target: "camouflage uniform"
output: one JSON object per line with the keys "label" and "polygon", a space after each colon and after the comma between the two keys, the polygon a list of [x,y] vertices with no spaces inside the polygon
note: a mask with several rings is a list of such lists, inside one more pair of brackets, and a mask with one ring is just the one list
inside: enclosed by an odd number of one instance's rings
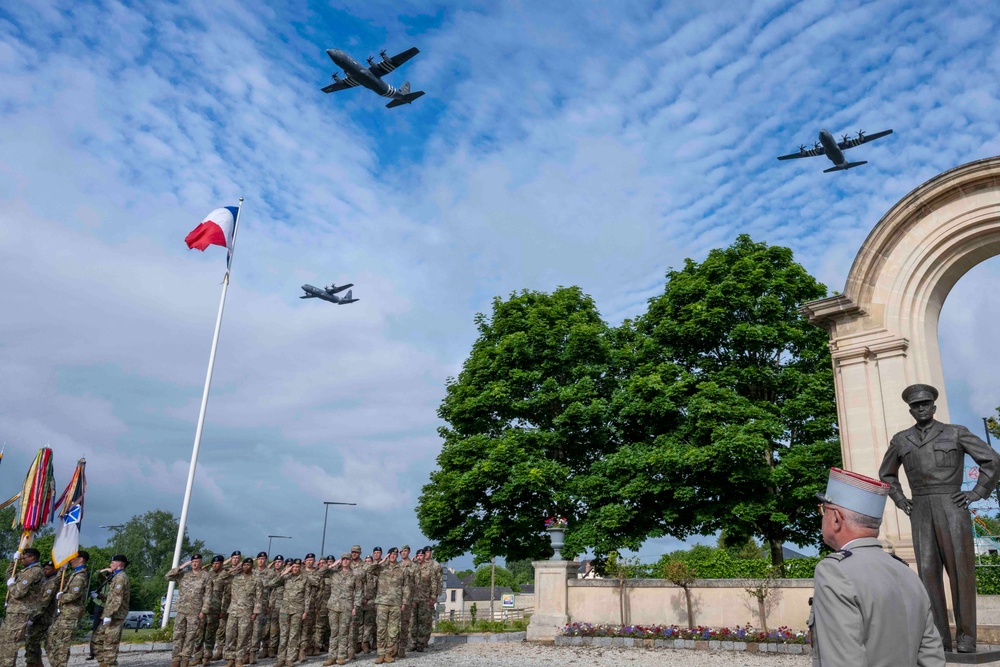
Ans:
{"label": "camouflage uniform", "polygon": [[221,592],[220,619],[215,636],[216,654],[220,653],[226,645],[228,612],[231,601],[231,580],[234,574],[234,569],[224,569],[215,583],[220,586]]}
{"label": "camouflage uniform", "polygon": [[329,622],[329,614],[326,602],[329,596],[328,583],[324,573],[330,571],[327,569],[317,571],[317,579],[315,591],[315,621],[313,633],[313,646],[317,653],[321,653],[327,648],[328,636],[330,631]]}
{"label": "camouflage uniform", "polygon": [[376,573],[378,577],[378,589],[375,601],[377,612],[377,660],[384,661],[387,657],[391,661],[395,659],[398,649],[400,627],[401,607],[408,607],[411,595],[411,591],[405,569],[398,563],[384,562],[386,563],[374,563],[366,567],[367,571]]}
{"label": "camouflage uniform", "polygon": [[[44,582],[42,568],[37,562],[16,572],[16,580],[14,584],[8,584],[8,599],[6,605],[6,614],[0,630],[0,667],[14,667],[19,647],[29,623],[42,611],[42,597]],[[14,575],[14,567],[18,561],[13,561],[7,570],[8,580]]]}
{"label": "camouflage uniform", "polygon": [[69,661],[70,649],[76,628],[85,611],[88,597],[89,575],[85,565],[75,569],[67,576],[62,593],[58,596],[56,614],[45,641],[45,650],[52,667],[66,667]]}
{"label": "camouflage uniform", "polygon": [[250,648],[253,621],[256,615],[260,613],[260,597],[261,584],[260,579],[251,574],[237,574],[230,579],[230,588],[231,600],[228,611],[224,657],[227,661],[234,661],[237,667],[243,665],[246,661]]}
{"label": "camouflage uniform", "polygon": [[[406,611],[401,613],[399,640],[399,648],[398,657],[405,657],[405,651],[412,647],[411,632],[414,605],[410,604]],[[407,559],[398,561],[400,565],[403,569],[407,580],[407,584],[410,588],[411,592],[411,599],[415,600],[417,595],[413,594],[416,582],[416,574],[417,564],[411,560]]]}
{"label": "camouflage uniform", "polygon": [[358,623],[360,627],[360,635],[359,640],[370,647],[375,644],[377,619],[375,601],[378,594],[379,582],[379,568],[372,568],[372,564],[363,566],[361,575],[363,584],[363,605],[358,614]]}
{"label": "camouflage uniform", "polygon": [[416,569],[416,582],[413,594],[414,619],[413,632],[413,646],[416,651],[422,651],[427,647],[433,624],[433,604],[431,600],[435,598],[435,564],[431,562],[423,562]]}
{"label": "camouflage uniform", "polygon": [[349,568],[344,570],[337,567],[328,569],[323,573],[329,594],[326,604],[330,627],[330,637],[327,664],[334,660],[346,661],[351,640],[350,631],[351,620],[362,603],[360,582],[354,571]]}
{"label": "camouflage uniform", "polygon": [[[353,659],[356,646],[360,645],[361,637],[361,628],[363,621],[363,601],[361,606],[359,607],[356,615],[351,617],[350,624],[349,657]],[[352,560],[350,566],[351,571],[354,572],[356,578],[360,578],[364,576],[363,570],[365,563],[361,560]],[[358,585],[363,597],[364,593],[363,586],[363,582],[359,581]],[[352,552],[361,550],[359,546],[356,551],[352,546]]]}
{"label": "camouflage uniform", "polygon": [[125,618],[127,617],[130,599],[130,582],[124,570],[119,570],[114,575],[109,584],[107,598],[104,607],[104,618],[110,618],[110,622],[101,624],[94,633],[99,636],[95,642],[95,655],[100,667],[116,667],[122,630]]}
{"label": "camouflage uniform", "polygon": [[166,575],[167,580],[176,582],[179,595],[176,618],[174,618],[172,660],[191,661],[198,647],[199,639],[204,633],[204,625],[209,612],[209,597],[205,592],[210,590],[210,575],[202,569],[183,571],[178,567],[168,571]]}
{"label": "camouflage uniform", "polygon": [[303,614],[311,603],[309,582],[304,574],[294,575],[289,573],[276,578],[275,587],[283,587],[284,591],[281,604],[280,619],[280,643],[278,654],[277,666],[289,666],[297,662],[298,656]]}
{"label": "camouflage uniform", "polygon": [[273,568],[266,566],[262,568],[254,568],[253,573],[260,583],[260,612],[254,622],[251,640],[251,651],[255,652],[260,648],[264,649],[264,657],[267,657],[269,622],[269,600],[272,582],[275,575]]}
{"label": "camouflage uniform", "polygon": [[25,636],[25,659],[27,667],[42,667],[42,643],[54,618],[56,609],[56,595],[59,583],[59,576],[55,575],[42,579],[42,593],[39,600],[41,611],[31,622],[26,629]]}
{"label": "camouflage uniform", "polygon": [[222,644],[218,645],[216,653],[218,657],[213,657],[213,651],[216,647],[216,641],[220,626],[224,625],[221,621],[223,613],[223,599],[229,574],[224,568],[218,572],[212,570],[208,571],[209,578],[204,596],[207,601],[207,612],[203,629],[203,662],[206,666],[213,659],[221,659]]}
{"label": "camouflage uniform", "polygon": [[306,579],[309,590],[309,604],[306,608],[306,617],[302,622],[299,645],[300,650],[305,651],[305,655],[314,655],[314,632],[317,613],[320,577],[318,567],[310,570],[303,565],[302,574]]}
{"label": "camouflage uniform", "polygon": [[279,571],[275,570],[272,578],[268,584],[270,588],[268,598],[268,629],[266,634],[267,640],[268,657],[274,657],[278,655],[279,642],[280,638],[280,611],[281,611],[284,588],[275,585],[279,576]]}

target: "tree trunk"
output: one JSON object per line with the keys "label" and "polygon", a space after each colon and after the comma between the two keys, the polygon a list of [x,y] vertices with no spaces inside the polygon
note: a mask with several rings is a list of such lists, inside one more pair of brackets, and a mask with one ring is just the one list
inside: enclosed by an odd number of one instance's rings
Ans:
{"label": "tree trunk", "polygon": [[765,600],[761,595],[757,597],[758,604],[758,608],[759,614],[763,628],[764,633],[768,632],[766,617]]}
{"label": "tree trunk", "polygon": [[490,601],[490,622],[494,621],[495,582],[496,566],[496,559],[495,555],[492,559],[491,570],[491,578]]}
{"label": "tree trunk", "polygon": [[625,626],[625,606],[624,599],[625,581],[624,577],[619,578],[619,587],[620,609],[620,625]]}
{"label": "tree trunk", "polygon": [[689,629],[694,629],[693,611],[691,595],[690,591],[689,586],[685,586],[684,589],[686,600],[687,609],[688,615],[688,621]]}
{"label": "tree trunk", "polygon": [[782,579],[785,575],[785,571],[783,553],[783,540],[772,538],[768,539],[770,549],[771,561],[775,571],[775,576]]}

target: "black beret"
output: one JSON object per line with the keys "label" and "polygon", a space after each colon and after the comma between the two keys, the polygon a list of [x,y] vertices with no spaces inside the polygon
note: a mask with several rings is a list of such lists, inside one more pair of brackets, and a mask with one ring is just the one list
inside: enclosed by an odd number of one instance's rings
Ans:
{"label": "black beret", "polygon": [[85,561],[89,561],[90,556],[88,551],[80,549],[77,554],[77,557],[84,559]]}
{"label": "black beret", "polygon": [[257,554],[258,559],[260,557],[265,557],[265,558],[269,555],[266,553],[268,552],[262,551]]}
{"label": "black beret", "polygon": [[24,549],[22,553],[24,555],[31,555],[37,558],[41,557],[40,556],[40,551],[35,548],[30,547]]}
{"label": "black beret", "polygon": [[126,567],[128,564],[128,560],[126,556],[122,554],[119,554],[112,557],[112,561],[117,561],[123,563]]}
{"label": "black beret", "polygon": [[397,553],[398,553],[398,549],[396,547],[392,547],[388,550],[388,554]]}
{"label": "black beret", "polygon": [[53,567],[54,569],[54,563],[50,560],[48,561],[47,561],[42,565],[45,567]]}
{"label": "black beret", "polygon": [[423,550],[425,553],[429,551],[432,551],[432,548],[429,546],[425,546]]}
{"label": "black beret", "polygon": [[292,562],[292,564],[299,564],[301,565],[303,561],[301,560],[303,559],[294,559]]}
{"label": "black beret", "polygon": [[231,555],[231,557],[236,556],[242,556],[242,554],[240,550],[235,550]]}
{"label": "black beret", "polygon": [[252,564],[255,560],[249,557],[247,557],[243,559],[242,564]]}
{"label": "black beret", "polygon": [[213,563],[218,562],[222,562],[226,559],[220,554],[216,554],[218,555],[213,556],[212,561]]}
{"label": "black beret", "polygon": [[417,554],[421,554],[425,553],[424,550],[425,549],[419,549],[415,552],[415,556]]}
{"label": "black beret", "polygon": [[315,560],[315,554],[313,553],[307,553],[304,558],[306,559],[310,558],[314,558]]}
{"label": "black beret", "polygon": [[326,560],[331,561],[336,560],[333,555],[328,555],[326,558]]}
{"label": "black beret", "polygon": [[196,554],[192,555],[190,560],[202,560],[202,555],[200,554]]}
{"label": "black beret", "polygon": [[275,556],[274,561],[279,561],[284,562],[284,560],[283,556],[279,554]]}
{"label": "black beret", "polygon": [[375,546],[373,549],[373,553],[376,551],[381,552],[383,551],[381,547],[379,546]]}

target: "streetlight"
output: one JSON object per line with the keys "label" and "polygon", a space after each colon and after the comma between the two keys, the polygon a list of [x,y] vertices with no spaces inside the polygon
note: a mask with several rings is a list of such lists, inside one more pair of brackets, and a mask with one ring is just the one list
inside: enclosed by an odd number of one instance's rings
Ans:
{"label": "streetlight", "polygon": [[272,535],[268,535],[269,541],[268,549],[267,553],[269,559],[272,542],[272,540],[276,538],[279,539],[292,539],[292,537],[290,536]]}
{"label": "streetlight", "polygon": [[112,539],[112,551],[115,551],[115,542],[120,535],[120,531],[126,526],[123,524],[118,524],[114,525],[101,525],[98,527],[116,531]]}
{"label": "streetlight", "polygon": [[319,557],[324,558],[325,542],[327,526],[328,510],[330,505],[337,505],[356,506],[358,503],[353,503],[329,501],[324,501],[325,508],[324,517],[324,526],[320,552]]}

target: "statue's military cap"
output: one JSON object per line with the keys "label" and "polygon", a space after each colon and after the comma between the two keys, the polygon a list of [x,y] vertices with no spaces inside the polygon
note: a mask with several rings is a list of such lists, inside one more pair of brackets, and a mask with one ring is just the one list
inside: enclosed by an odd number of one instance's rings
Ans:
{"label": "statue's military cap", "polygon": [[852,472],[836,468],[831,468],[826,493],[816,493],[817,497],[821,502],[838,506],[874,518],[882,518],[889,487],[887,483]]}
{"label": "statue's military cap", "polygon": [[939,395],[938,390],[933,386],[926,384],[914,384],[905,388],[902,393],[902,399],[908,404],[929,400],[936,401]]}
{"label": "statue's military cap", "polygon": [[212,561],[213,563],[218,562],[222,562],[226,559],[220,554],[215,554],[217,555],[213,556]]}
{"label": "statue's military cap", "polygon": [[363,548],[359,545],[352,545],[350,550],[353,552],[361,553],[362,549]]}

